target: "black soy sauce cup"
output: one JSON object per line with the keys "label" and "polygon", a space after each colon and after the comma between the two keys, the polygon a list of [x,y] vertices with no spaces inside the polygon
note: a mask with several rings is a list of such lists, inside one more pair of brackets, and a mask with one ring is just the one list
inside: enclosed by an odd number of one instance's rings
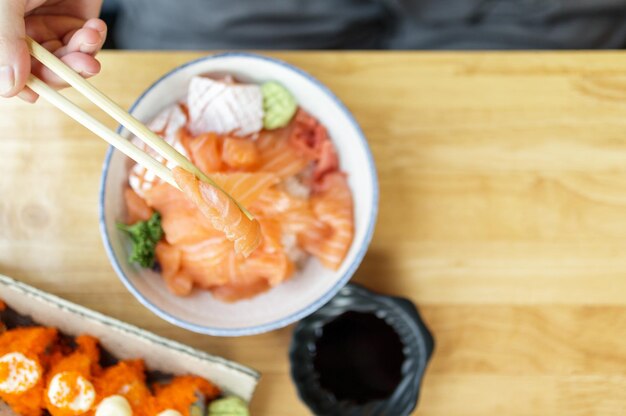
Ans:
{"label": "black soy sauce cup", "polygon": [[[327,416],[339,415],[344,416],[356,415],[367,416],[391,415],[396,416],[409,415],[417,405],[423,375],[434,349],[434,339],[422,320],[414,304],[407,299],[376,294],[356,284],[350,284],[345,287],[330,301],[318,311],[300,322],[295,329],[290,350],[291,374],[300,397],[316,415]],[[401,366],[401,377],[395,389],[388,397],[360,403],[353,400],[339,399],[334,394],[322,387],[315,363],[316,349],[324,326],[351,312],[371,314],[382,320],[395,331],[403,346],[404,360]]]}

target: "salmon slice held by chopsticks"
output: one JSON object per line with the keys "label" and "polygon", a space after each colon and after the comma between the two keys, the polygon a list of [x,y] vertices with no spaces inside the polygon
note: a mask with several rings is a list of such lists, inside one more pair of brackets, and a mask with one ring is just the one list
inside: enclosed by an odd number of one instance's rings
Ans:
{"label": "salmon slice held by chopsticks", "polygon": [[209,219],[214,228],[224,233],[227,239],[234,243],[235,251],[246,258],[262,243],[262,235],[260,225],[257,220],[249,218],[228,194],[212,185],[201,181],[193,174],[179,167],[172,169],[175,181],[186,196],[198,207],[205,217]]}

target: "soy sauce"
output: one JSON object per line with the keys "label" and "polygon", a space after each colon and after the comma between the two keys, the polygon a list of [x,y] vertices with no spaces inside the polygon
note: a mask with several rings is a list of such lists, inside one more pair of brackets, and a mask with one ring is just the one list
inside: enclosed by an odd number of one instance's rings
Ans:
{"label": "soy sauce", "polygon": [[402,342],[394,329],[382,319],[371,313],[348,311],[323,326],[322,332],[316,342],[314,364],[322,388],[334,395],[337,400],[353,402],[360,405],[372,401],[388,398],[395,390],[402,378],[402,365],[405,359]]}

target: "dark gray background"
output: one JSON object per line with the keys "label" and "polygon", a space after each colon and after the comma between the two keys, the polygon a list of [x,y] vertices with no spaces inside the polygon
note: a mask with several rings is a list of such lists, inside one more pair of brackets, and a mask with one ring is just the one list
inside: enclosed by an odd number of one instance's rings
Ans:
{"label": "dark gray background", "polygon": [[112,27],[110,46],[129,49],[498,49],[620,49],[626,45],[626,0],[105,0],[103,15]]}

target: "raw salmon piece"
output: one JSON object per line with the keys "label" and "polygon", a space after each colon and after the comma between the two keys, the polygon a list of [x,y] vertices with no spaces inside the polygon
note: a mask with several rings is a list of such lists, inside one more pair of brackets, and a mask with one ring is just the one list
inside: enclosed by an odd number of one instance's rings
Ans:
{"label": "raw salmon piece", "polygon": [[216,133],[205,133],[189,140],[189,148],[192,162],[202,171],[207,174],[220,171],[223,164],[222,160],[221,139]]}
{"label": "raw salmon piece", "polygon": [[266,252],[272,253],[280,251],[283,249],[282,242],[282,228],[281,224],[278,220],[272,219],[263,219],[259,219],[259,221],[263,237],[263,242],[261,248]]}
{"label": "raw salmon piece", "polygon": [[182,258],[180,249],[165,242],[162,241],[157,244],[155,252],[157,260],[161,268],[161,273],[164,278],[168,279],[176,275],[181,267],[181,258]]}
{"label": "raw salmon piece", "polygon": [[285,191],[276,188],[272,188],[264,192],[251,207],[251,211],[265,217],[274,219],[280,222],[285,232],[296,234],[312,229],[321,230],[330,228],[321,222],[313,213],[309,200],[293,196]]}
{"label": "raw salmon piece", "polygon": [[246,207],[250,206],[256,200],[268,189],[278,183],[279,179],[274,173],[256,173],[234,172],[232,173],[218,173],[211,175],[211,179],[227,192],[241,204]]}
{"label": "raw salmon piece", "polygon": [[178,296],[187,296],[192,293],[193,287],[193,280],[191,276],[182,268],[179,272],[169,279],[165,279],[168,289],[174,294]]}
{"label": "raw salmon piece", "polygon": [[284,253],[263,253],[255,252],[251,257],[244,260],[232,255],[229,260],[230,264],[230,277],[229,282],[212,288],[211,291],[218,299],[229,302],[250,298],[268,290],[272,287],[290,278],[295,270],[293,263],[288,259]]}
{"label": "raw salmon piece", "polygon": [[267,132],[265,131],[261,132],[257,141],[257,147],[260,157],[259,171],[272,172],[282,179],[293,176],[301,172],[311,163],[312,159],[305,155],[299,154],[297,150],[289,144],[288,139],[290,131],[289,127],[275,131]]}
{"label": "raw salmon piece", "polygon": [[239,169],[251,169],[258,165],[260,161],[260,156],[255,144],[252,140],[245,138],[226,137],[223,143],[222,158],[225,163],[232,168]]}
{"label": "raw salmon piece", "polygon": [[222,232],[220,235],[203,241],[193,245],[181,245],[180,248],[182,253],[181,264],[183,271],[200,287],[208,288],[227,283],[229,278],[225,273],[222,266],[228,256],[234,252],[233,243],[226,239]]}
{"label": "raw salmon piece", "polygon": [[201,282],[197,282],[200,286],[208,289],[217,288],[227,285],[233,285],[234,287],[241,288],[250,286],[259,287],[258,282],[261,280],[265,281],[269,286],[274,286],[287,279],[293,274],[295,267],[283,251],[268,252],[258,249],[247,259],[231,250],[214,269],[204,269],[204,275]]}
{"label": "raw salmon piece", "polygon": [[211,293],[218,299],[224,302],[228,302],[230,303],[246,299],[252,298],[264,292],[268,291],[271,287],[267,280],[259,278],[253,282],[241,284],[230,283],[211,289]]}
{"label": "raw salmon piece", "polygon": [[166,183],[162,183],[149,190],[146,194],[146,203],[161,214],[161,223],[167,242],[171,244],[193,244],[216,235],[217,232],[210,223],[193,203],[186,198],[183,193]]}
{"label": "raw salmon piece", "polygon": [[297,234],[296,233],[298,242],[305,251],[311,254],[315,254],[324,243],[326,241],[333,235],[333,228],[328,224],[316,219],[316,221],[309,224],[305,227],[302,227]]}
{"label": "raw salmon piece", "polygon": [[161,274],[169,290],[173,293],[179,296],[185,296],[191,293],[193,286],[193,282],[191,278],[181,270],[182,260],[182,254],[179,248],[168,244],[164,242],[158,242],[156,249],[156,256],[162,270]]}
{"label": "raw salmon piece", "polygon": [[345,176],[340,173],[331,173],[326,175],[320,185],[319,193],[313,196],[311,200],[314,212],[318,219],[332,228],[332,232],[330,236],[319,241],[312,239],[304,245],[305,250],[317,257],[324,266],[334,270],[339,268],[351,245],[354,233],[353,204],[352,195]]}
{"label": "raw salmon piece", "polygon": [[226,239],[223,233],[219,232],[219,235],[206,239],[198,243],[192,244],[182,244],[178,246],[182,253],[182,262],[203,262],[209,268],[213,268],[218,266],[222,262],[223,258],[233,251],[233,243]]}
{"label": "raw salmon piece", "polygon": [[276,187],[272,187],[261,194],[257,200],[252,204],[251,209],[260,212],[265,216],[277,216],[289,211],[305,208],[309,206],[309,201],[303,198],[294,197],[287,192]]}
{"label": "raw salmon piece", "polygon": [[127,219],[129,224],[133,224],[139,221],[147,221],[153,215],[153,211],[141,197],[134,191],[130,188],[126,188],[124,191],[124,197],[126,205],[127,215]]}
{"label": "raw salmon piece", "polygon": [[235,251],[247,258],[261,243],[262,237],[258,221],[248,218],[228,195],[209,184],[202,182],[194,175],[181,168],[177,167],[173,169],[174,178],[188,198],[196,204],[205,217],[209,219],[214,228],[225,233],[227,239],[234,242]]}
{"label": "raw salmon piece", "polygon": [[205,132],[215,132],[219,134],[226,134],[233,133],[240,136],[244,136],[261,131],[263,124],[262,92],[258,85],[250,84],[240,84],[218,81],[210,78],[197,76],[190,81],[187,101],[190,116],[189,129],[195,135]]}
{"label": "raw salmon piece", "polygon": [[254,278],[259,277],[266,279],[270,286],[275,286],[289,278],[293,274],[295,267],[283,251],[271,253],[257,251],[244,262],[243,269],[243,276],[250,276]]}

